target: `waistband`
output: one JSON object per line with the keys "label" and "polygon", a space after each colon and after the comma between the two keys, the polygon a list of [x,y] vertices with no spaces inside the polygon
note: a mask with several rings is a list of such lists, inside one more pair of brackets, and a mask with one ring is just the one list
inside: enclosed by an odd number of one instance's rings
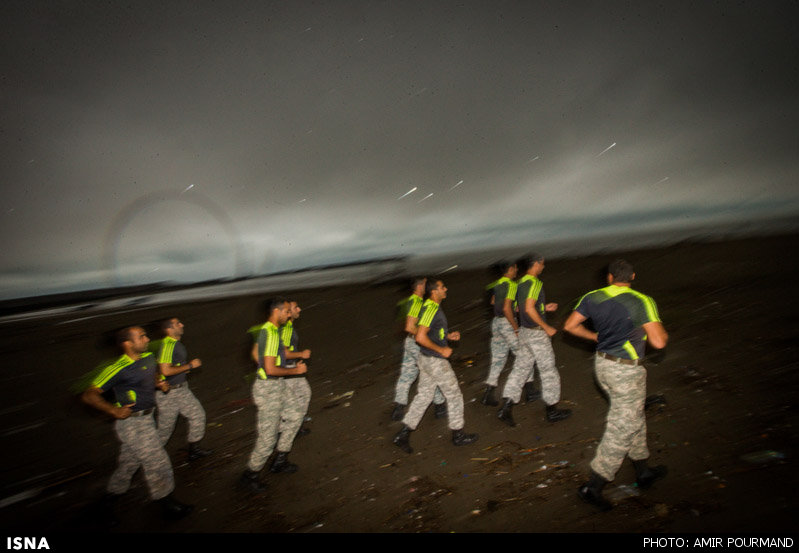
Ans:
{"label": "waistband", "polygon": [[130,416],[133,417],[137,417],[150,415],[154,410],[154,408],[150,407],[152,408],[132,412]]}
{"label": "waistband", "polygon": [[291,374],[293,375],[275,376],[271,375],[267,375],[264,377],[257,375],[258,380],[279,380],[283,379],[302,378],[306,377],[306,374]]}
{"label": "waistband", "polygon": [[597,351],[596,354],[599,357],[615,362],[628,365],[635,366],[639,366],[643,364],[642,360],[638,359],[634,360],[630,359],[616,357],[603,352]]}

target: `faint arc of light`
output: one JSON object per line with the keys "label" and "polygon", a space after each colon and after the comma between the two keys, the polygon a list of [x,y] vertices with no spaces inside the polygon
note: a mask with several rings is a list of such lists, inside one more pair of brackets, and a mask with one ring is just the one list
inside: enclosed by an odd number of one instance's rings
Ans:
{"label": "faint arc of light", "polygon": [[460,181],[450,188],[449,190],[453,190],[464,182],[464,180],[460,180]]}
{"label": "faint arc of light", "polygon": [[398,200],[402,199],[407,196],[416,191],[418,187],[413,187],[413,188],[409,190],[409,191],[402,195],[398,198],[396,199]]}
{"label": "faint arc of light", "polygon": [[193,184],[191,184],[183,190],[182,193],[184,193],[191,189],[196,185]]}
{"label": "faint arc of light", "polygon": [[121,282],[117,273],[117,251],[125,230],[133,221],[139,213],[164,201],[171,201],[188,202],[202,209],[207,213],[226,231],[233,251],[234,261],[234,277],[245,276],[244,265],[244,253],[239,234],[232,220],[222,208],[207,197],[196,192],[190,195],[184,195],[180,192],[162,192],[145,194],[123,207],[113,220],[105,236],[102,253],[103,267],[106,273],[106,277],[112,286],[119,286]]}
{"label": "faint arc of light", "polygon": [[617,143],[615,142],[601,152],[596,156],[594,157],[599,157],[617,145]]}
{"label": "faint arc of light", "polygon": [[420,203],[433,196],[435,194],[431,193],[429,194],[417,202],[418,203]]}
{"label": "faint arc of light", "polygon": [[442,274],[448,272],[457,268],[459,266],[456,264],[440,272],[439,274]]}
{"label": "faint arc of light", "polygon": [[534,161],[538,160],[541,157],[539,156],[535,156],[535,157],[531,159],[526,162],[528,164],[533,162]]}

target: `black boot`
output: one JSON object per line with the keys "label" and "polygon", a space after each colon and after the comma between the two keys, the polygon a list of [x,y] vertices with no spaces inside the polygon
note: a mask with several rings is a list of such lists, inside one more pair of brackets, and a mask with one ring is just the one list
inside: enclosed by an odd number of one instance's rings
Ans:
{"label": "black boot", "polygon": [[555,422],[569,418],[571,415],[571,410],[567,409],[559,409],[554,405],[547,405],[546,408],[546,420],[549,422]]}
{"label": "black boot", "polygon": [[301,426],[296,435],[296,439],[297,438],[307,435],[312,431],[310,429],[303,426]]}
{"label": "black boot", "polygon": [[393,439],[393,443],[399,447],[407,453],[412,453],[412,449],[409,442],[409,435],[412,430],[408,426],[404,426]]}
{"label": "black boot", "polygon": [[493,394],[496,386],[487,385],[484,392],[481,402],[484,405],[493,406],[497,406],[499,403],[495,398]]}
{"label": "black boot", "polygon": [[172,520],[176,520],[184,517],[193,511],[193,506],[184,504],[175,499],[172,493],[167,496],[157,501],[161,506],[165,517]]}
{"label": "black boot", "polygon": [[278,451],[274,461],[270,468],[270,472],[275,473],[295,473],[298,469],[298,465],[288,462],[288,452],[282,452]]}
{"label": "black boot", "polygon": [[593,505],[603,511],[608,511],[612,509],[613,505],[606,499],[602,495],[602,490],[608,481],[592,471],[589,481],[578,488],[578,496],[584,501]]}
{"label": "black boot", "polygon": [[535,386],[534,382],[527,382],[524,386],[525,403],[530,403],[535,401],[541,398],[541,393]]}
{"label": "black boot", "polygon": [[475,434],[467,434],[463,432],[463,428],[458,430],[452,430],[452,441],[454,445],[458,446],[467,445],[477,441],[479,435]]}
{"label": "black boot", "polygon": [[401,421],[404,416],[406,405],[399,403],[395,403],[392,413],[391,418],[394,421]]}
{"label": "black boot", "polygon": [[188,445],[188,461],[194,461],[203,458],[211,454],[212,450],[203,449],[199,447],[199,442],[190,442]]}
{"label": "black boot", "polygon": [[636,482],[639,488],[644,489],[649,489],[657,479],[664,477],[667,473],[667,469],[664,465],[660,465],[653,467],[648,466],[647,460],[641,460],[633,462],[636,474]]}
{"label": "black boot", "polygon": [[508,425],[512,427],[517,426],[512,416],[512,408],[514,404],[512,400],[508,398],[504,398],[504,402],[502,408],[498,412],[498,418],[502,421]]}
{"label": "black boot", "polygon": [[440,404],[434,404],[434,410],[435,418],[439,419],[447,417],[447,407],[445,402]]}
{"label": "black boot", "polygon": [[261,493],[267,489],[265,485],[259,481],[259,472],[245,469],[240,478],[240,483],[250,491],[256,493]]}

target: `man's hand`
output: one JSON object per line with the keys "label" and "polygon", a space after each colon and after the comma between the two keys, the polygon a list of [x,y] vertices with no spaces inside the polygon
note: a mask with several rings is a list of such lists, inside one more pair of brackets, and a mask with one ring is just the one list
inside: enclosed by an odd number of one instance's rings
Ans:
{"label": "man's hand", "polygon": [[169,392],[170,388],[169,384],[167,380],[160,380],[156,381],[156,388],[160,389],[161,391],[165,393]]}
{"label": "man's hand", "polygon": [[301,359],[309,359],[311,356],[311,351],[310,349],[306,349],[301,352],[300,351],[300,355]]}
{"label": "man's hand", "polygon": [[198,368],[202,366],[202,362],[199,358],[195,358],[188,363],[190,369],[194,369]]}
{"label": "man's hand", "polygon": [[542,327],[545,331],[549,337],[553,337],[557,332],[556,328],[549,325],[546,325]]}
{"label": "man's hand", "polygon": [[443,347],[440,352],[444,358],[445,358],[449,359],[453,352],[453,349],[449,347]]}
{"label": "man's hand", "polygon": [[455,341],[459,341],[460,339],[460,332],[458,331],[454,331],[447,334],[446,338],[449,340]]}
{"label": "man's hand", "polygon": [[547,303],[545,306],[545,311],[548,312],[552,312],[556,311],[558,307],[557,303],[551,302],[553,303]]}
{"label": "man's hand", "polygon": [[135,405],[135,402],[127,405],[118,407],[114,407],[110,413],[114,418],[122,420],[130,417],[132,412],[131,407]]}

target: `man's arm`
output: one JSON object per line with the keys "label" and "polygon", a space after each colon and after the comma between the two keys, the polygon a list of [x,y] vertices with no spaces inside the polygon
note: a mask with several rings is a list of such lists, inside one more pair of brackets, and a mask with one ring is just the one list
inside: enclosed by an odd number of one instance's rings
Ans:
{"label": "man's arm", "polygon": [[419,326],[415,338],[416,342],[421,346],[437,352],[447,359],[452,355],[452,348],[440,346],[432,342],[428,336],[429,327],[423,326]]}
{"label": "man's arm", "polygon": [[264,356],[264,369],[267,375],[277,377],[290,375],[303,374],[307,373],[307,366],[300,360],[295,367],[289,368],[280,367],[276,365],[276,356]]}
{"label": "man's arm", "polygon": [[134,404],[132,403],[124,406],[118,407],[106,401],[102,396],[103,390],[94,386],[90,386],[87,390],[84,391],[81,397],[83,402],[117,419],[124,419],[129,417],[131,413],[131,408]]}
{"label": "man's arm", "polygon": [[309,349],[298,351],[290,351],[286,350],[285,355],[286,359],[309,359],[311,355],[311,350]]}
{"label": "man's arm", "polygon": [[667,345],[668,339],[668,335],[662,323],[658,321],[652,321],[654,322],[649,322],[642,325],[647,335],[647,342],[653,347],[657,349],[662,349]]}
{"label": "man's arm", "polygon": [[159,371],[165,376],[171,376],[185,372],[200,367],[202,363],[200,359],[196,358],[183,365],[175,365],[171,363],[159,363]]}
{"label": "man's arm", "polygon": [[405,327],[405,331],[409,334],[415,335],[417,331],[418,327],[417,328],[418,317],[408,316],[406,319]]}
{"label": "man's arm", "polygon": [[563,330],[575,336],[595,342],[598,341],[598,333],[588,330],[583,323],[588,319],[577,311],[573,311],[564,324]]}
{"label": "man's arm", "polygon": [[527,298],[525,301],[525,306],[524,308],[527,315],[547,333],[550,337],[557,333],[557,329],[546,323],[535,308],[535,299],[531,298]]}
{"label": "man's arm", "polygon": [[505,317],[511,325],[515,333],[518,331],[518,325],[513,310],[513,300],[509,298],[505,298],[503,306],[503,312]]}

